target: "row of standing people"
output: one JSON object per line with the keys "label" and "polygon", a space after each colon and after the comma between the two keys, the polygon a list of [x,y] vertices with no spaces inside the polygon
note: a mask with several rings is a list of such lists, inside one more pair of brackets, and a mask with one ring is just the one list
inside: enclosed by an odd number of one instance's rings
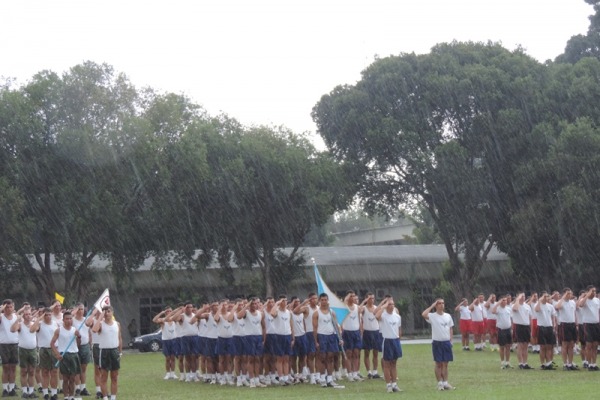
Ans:
{"label": "row of standing people", "polygon": [[581,343],[581,356],[583,367],[590,371],[595,371],[599,369],[596,362],[597,348],[600,341],[600,304],[595,287],[589,286],[576,297],[570,288],[564,288],[561,294],[557,291],[550,293],[533,293],[528,297],[522,292],[513,297],[509,293],[496,300],[494,293],[485,300],[483,293],[476,297],[470,304],[464,299],[456,306],[455,311],[460,312],[460,326],[463,350],[469,350],[469,335],[472,333],[476,351],[483,351],[486,335],[489,335],[490,349],[499,351],[502,369],[512,368],[510,361],[510,352],[516,350],[520,369],[532,369],[528,362],[528,349],[531,348],[534,353],[539,353],[541,369],[552,370],[556,368],[553,358],[555,353],[561,353],[564,371],[579,370],[573,359],[577,343]]}
{"label": "row of standing people", "polygon": [[[348,292],[344,300],[349,311],[348,315],[339,325],[334,311],[330,308],[327,294],[310,293],[304,301],[294,297],[289,300],[284,294],[277,299],[267,298],[263,302],[258,298],[217,301],[197,308],[190,302],[175,309],[168,308],[155,316],[154,322],[162,326],[166,374],[164,379],[177,379],[175,372],[177,361],[181,375],[179,379],[187,382],[203,380],[213,384],[261,387],[305,382],[326,387],[343,387],[338,383],[343,374],[349,382],[360,382],[364,378],[359,374],[361,351],[364,351],[364,361],[368,378],[376,379],[380,377],[378,371],[379,357],[382,353],[382,365],[387,391],[392,392],[400,391],[397,382],[397,359],[402,356],[401,337],[401,318],[390,295],[376,305],[374,295],[369,292],[361,304],[355,292]],[[343,350],[343,366],[339,351]]]}
{"label": "row of standing people", "polygon": [[[77,303],[73,309],[63,310],[59,301],[54,301],[50,307],[40,307],[35,309],[25,302],[19,310],[15,310],[14,302],[10,299],[5,299],[0,307],[0,356],[2,360],[2,397],[16,397],[16,366],[20,367],[22,398],[38,398],[35,388],[37,382],[43,399],[57,400],[59,391],[63,393],[65,399],[72,399],[76,396],[90,396],[86,386],[87,365],[93,360],[96,389],[96,398],[107,400],[110,393],[110,398],[115,400],[118,390],[118,375],[122,345],[120,325],[114,318],[112,307],[108,306],[101,311],[96,310],[88,316],[82,303]],[[111,380],[110,392],[108,390],[108,381],[109,375]]]}

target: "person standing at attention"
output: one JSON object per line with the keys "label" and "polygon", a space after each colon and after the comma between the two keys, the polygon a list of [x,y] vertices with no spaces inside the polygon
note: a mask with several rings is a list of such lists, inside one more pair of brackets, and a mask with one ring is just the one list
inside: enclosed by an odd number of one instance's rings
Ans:
{"label": "person standing at attention", "polygon": [[445,303],[443,299],[439,298],[429,307],[422,312],[423,317],[432,327],[432,351],[435,364],[435,375],[438,383],[437,387],[439,391],[448,390],[452,390],[456,388],[448,383],[448,363],[453,361],[452,345],[453,329],[454,324],[451,315],[444,312]]}

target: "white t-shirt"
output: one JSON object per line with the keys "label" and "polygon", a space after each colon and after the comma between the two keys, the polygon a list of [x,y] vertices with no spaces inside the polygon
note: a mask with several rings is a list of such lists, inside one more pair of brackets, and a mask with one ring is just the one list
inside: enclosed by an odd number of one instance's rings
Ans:
{"label": "white t-shirt", "polygon": [[483,307],[481,304],[476,304],[478,305],[474,305],[473,310],[471,310],[471,317],[473,322],[481,322],[484,320]]}
{"label": "white t-shirt", "polygon": [[459,308],[460,315],[460,319],[463,320],[471,320],[471,312],[468,306],[461,305]]}
{"label": "white t-shirt", "polygon": [[399,330],[401,326],[401,316],[395,312],[389,313],[385,309],[381,315],[380,324],[380,328],[383,339],[399,339]]}
{"label": "white t-shirt", "polygon": [[0,344],[14,344],[18,343],[18,332],[11,332],[11,328],[13,324],[17,321],[17,317],[16,313],[11,314],[11,319],[8,319],[5,314],[1,314],[0,333]]}
{"label": "white t-shirt", "polygon": [[429,313],[429,317],[427,321],[432,327],[432,340],[437,341],[447,341],[452,340],[450,330],[454,325],[452,317],[447,313],[439,314],[436,312],[432,313]]}
{"label": "white t-shirt", "polygon": [[262,313],[257,310],[255,315],[252,314],[250,310],[246,310],[247,329],[246,331],[247,335],[251,335],[254,336],[258,335],[262,335]]}
{"label": "white t-shirt", "polygon": [[20,326],[20,329],[18,333],[19,339],[19,347],[25,349],[31,350],[37,348],[37,334],[30,331],[31,323],[28,327],[23,321]]}
{"label": "white t-shirt", "polygon": [[277,309],[277,316],[274,318],[273,323],[274,329],[274,333],[278,335],[291,335],[291,312],[287,309],[283,310]]}
{"label": "white t-shirt", "polygon": [[342,323],[342,327],[344,330],[351,331],[359,331],[360,327],[359,319],[358,306],[354,305],[353,306],[353,307],[348,314]]}
{"label": "white t-shirt", "polygon": [[588,323],[592,324],[600,322],[600,317],[599,313],[600,307],[600,299],[596,297],[592,299],[586,299],[585,304],[581,307],[582,323]]}
{"label": "white t-shirt", "polygon": [[532,313],[531,309],[529,305],[525,303],[519,305],[519,308],[516,312],[513,308],[512,315],[513,323],[517,324],[530,326],[530,317]]}
{"label": "white t-shirt", "polygon": [[538,322],[538,326],[543,327],[553,327],[552,317],[556,315],[556,311],[553,305],[549,303],[544,304],[540,302],[539,307],[540,311],[536,311],[535,313],[537,317]]}
{"label": "white t-shirt", "polygon": [[317,311],[318,315],[318,319],[317,334],[327,335],[331,335],[335,333],[334,328],[331,311],[324,313],[320,309]]}
{"label": "white t-shirt", "polygon": [[379,331],[379,322],[376,318],[373,312],[372,312],[366,307],[365,306],[362,321],[363,325],[363,329],[369,331]]}
{"label": "white t-shirt", "polygon": [[499,329],[507,329],[511,328],[512,324],[511,317],[511,309],[508,305],[504,307],[498,306],[496,309],[496,314],[490,313],[496,316],[496,327]]}

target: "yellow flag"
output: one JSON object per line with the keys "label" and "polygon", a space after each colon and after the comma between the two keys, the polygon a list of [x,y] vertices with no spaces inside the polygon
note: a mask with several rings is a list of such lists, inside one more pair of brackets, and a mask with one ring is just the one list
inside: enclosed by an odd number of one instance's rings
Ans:
{"label": "yellow flag", "polygon": [[59,294],[60,293],[55,292],[55,300],[58,300],[62,306],[63,303],[65,298]]}

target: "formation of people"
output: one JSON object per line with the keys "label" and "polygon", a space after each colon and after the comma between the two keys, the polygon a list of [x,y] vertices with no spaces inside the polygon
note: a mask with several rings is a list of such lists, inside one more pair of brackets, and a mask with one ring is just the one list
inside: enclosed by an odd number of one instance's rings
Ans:
{"label": "formation of people", "polygon": [[529,351],[539,354],[541,370],[553,370],[558,368],[553,359],[555,354],[561,354],[564,371],[580,370],[573,358],[578,351],[581,355],[582,367],[590,371],[598,371],[597,358],[597,351],[600,340],[600,300],[594,286],[590,286],[576,296],[570,288],[566,288],[561,291],[532,293],[527,297],[523,291],[514,296],[507,294],[498,298],[493,294],[486,298],[482,293],[470,302],[464,298],[454,309],[460,313],[459,327],[461,332],[462,350],[470,351],[470,338],[472,334],[475,351],[483,351],[488,336],[491,350],[499,352],[502,369],[513,368],[510,362],[511,352],[516,352],[519,369],[533,369],[528,362]]}
{"label": "formation of people", "polygon": [[[156,315],[153,321],[161,326],[166,375],[164,379],[176,379],[187,382],[203,381],[209,384],[256,388],[277,385],[285,386],[304,382],[328,388],[343,388],[339,381],[344,378],[349,382],[362,382],[365,378],[359,373],[361,351],[368,379],[381,379],[378,369],[380,355],[384,382],[388,392],[400,392],[397,374],[397,360],[402,357],[401,335],[402,331],[401,317],[391,296],[386,296],[379,304],[375,304],[375,296],[369,292],[360,305],[358,296],[350,290],[344,300],[349,312],[341,323],[330,306],[328,295],[311,293],[302,302],[299,298],[282,295],[277,299],[268,296],[263,302],[258,298],[215,301],[197,308],[190,301],[174,309],[168,308]],[[448,382],[448,362],[452,361],[452,347],[453,321],[451,316],[444,312],[444,300],[438,299],[432,306],[423,311],[423,317],[431,324],[436,376],[439,390],[455,389]],[[177,377],[176,366],[181,373]]]}
{"label": "formation of people", "polygon": [[[0,307],[0,355],[2,362],[2,397],[17,397],[16,372],[19,364],[22,398],[37,398],[41,395],[45,400],[57,400],[60,391],[66,400],[71,400],[79,396],[91,396],[86,385],[88,364],[93,361],[96,398],[106,400],[116,400],[118,389],[118,375],[122,350],[122,343],[120,325],[114,318],[112,307],[106,306],[101,310],[95,309],[88,316],[83,303],[78,303],[71,309],[63,309],[59,301],[53,301],[50,307],[32,307],[29,303],[25,303],[16,311],[14,302],[10,299],[5,299]],[[110,392],[108,383],[110,376]]]}

